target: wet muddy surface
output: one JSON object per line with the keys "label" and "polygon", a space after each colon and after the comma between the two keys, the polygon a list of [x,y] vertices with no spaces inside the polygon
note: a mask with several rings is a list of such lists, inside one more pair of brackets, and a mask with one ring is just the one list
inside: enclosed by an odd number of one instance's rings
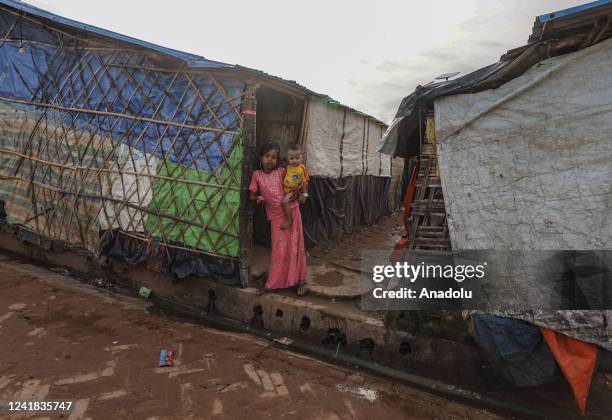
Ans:
{"label": "wet muddy surface", "polygon": [[364,283],[360,281],[362,275],[369,274],[363,272],[361,261],[363,251],[376,251],[382,254],[391,253],[396,242],[400,239],[403,229],[401,213],[397,212],[391,216],[384,217],[372,224],[358,227],[333,241],[320,244],[309,250],[308,263],[310,285],[313,292],[320,296],[343,299],[356,298],[368,290],[363,290]]}
{"label": "wet muddy surface", "polygon": [[323,243],[312,248],[308,251],[313,262],[334,262],[341,265],[346,265],[354,268],[358,268],[362,250],[392,251],[394,246],[399,240],[403,232],[402,212],[397,212],[390,216],[384,217],[373,224],[355,227],[352,232],[348,233],[333,241]]}
{"label": "wet muddy surface", "polygon": [[313,276],[313,281],[321,285],[329,287],[336,287],[341,286],[345,277],[342,273],[336,270],[326,272],[324,275],[319,275]]}
{"label": "wet muddy surface", "polygon": [[[490,413],[404,386],[326,364],[272,347],[268,342],[187,323],[151,309],[148,302],[124,297],[80,283],[64,273],[57,273],[0,255],[0,380],[0,399],[43,400],[69,400],[75,403],[74,411],[65,414],[39,413],[28,418],[156,419],[217,418],[279,419],[462,418],[481,419],[496,418]],[[174,351],[174,366],[159,367],[159,353],[162,348]]]}

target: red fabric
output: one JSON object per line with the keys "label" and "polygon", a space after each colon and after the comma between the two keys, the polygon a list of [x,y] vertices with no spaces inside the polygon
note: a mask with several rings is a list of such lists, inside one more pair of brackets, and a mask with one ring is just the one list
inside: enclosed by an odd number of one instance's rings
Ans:
{"label": "red fabric", "polygon": [[406,237],[402,237],[396,244],[394,247],[394,251],[398,251],[402,250],[407,247],[408,243],[408,239]]}
{"label": "red fabric", "polygon": [[416,181],[418,172],[418,163],[413,170],[410,179],[405,195],[404,200],[404,211],[403,220],[406,231],[408,234],[410,226],[408,222],[412,207],[414,197]]}
{"label": "red fabric", "polygon": [[306,280],[307,273],[303,233],[301,216],[299,207],[292,207],[292,213],[293,223],[291,227],[287,229],[281,229],[280,226],[285,218],[276,218],[271,220],[271,244],[272,248],[269,272],[266,287],[270,289],[285,288],[293,287],[301,280]]}
{"label": "red fabric", "polygon": [[406,235],[399,240],[394,247],[394,251],[391,257],[393,261],[399,261],[402,254],[400,251],[404,249],[408,246],[409,240],[407,237],[410,228],[408,220],[411,212],[415,189],[416,181],[418,170],[418,163],[413,170],[405,193],[404,202],[404,207],[403,222],[405,227],[405,231]]}
{"label": "red fabric", "polygon": [[307,273],[302,223],[298,202],[289,203],[292,213],[293,225],[287,229],[279,229],[284,219],[281,203],[284,194],[283,183],[285,168],[278,168],[267,174],[260,170],[254,171],[249,189],[251,192],[258,193],[263,196],[267,217],[271,224],[271,260],[266,288],[273,289],[293,287],[301,280],[306,280]]}
{"label": "red fabric", "polygon": [[596,345],[578,340],[546,328],[540,327],[541,332],[564,376],[570,385],[581,415],[585,414],[586,404],[591,382],[596,363],[597,349]]}

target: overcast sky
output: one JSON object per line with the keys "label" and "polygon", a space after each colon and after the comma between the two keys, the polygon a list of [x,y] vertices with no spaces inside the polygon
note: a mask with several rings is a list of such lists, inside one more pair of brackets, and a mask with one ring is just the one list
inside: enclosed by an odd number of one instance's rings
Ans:
{"label": "overcast sky", "polygon": [[579,0],[420,0],[407,1],[375,0],[246,1],[240,0],[188,0],[156,1],[114,0],[94,1],[72,0],[26,0],[26,2],[64,16],[161,45],[197,54],[211,59],[258,69],[286,79],[294,80],[317,92],[324,93],[348,105],[390,122],[402,98],[414,90],[417,84],[427,83],[441,73],[459,71],[463,74],[497,61],[506,50],[525,44],[531,31],[535,16],[584,3]]}

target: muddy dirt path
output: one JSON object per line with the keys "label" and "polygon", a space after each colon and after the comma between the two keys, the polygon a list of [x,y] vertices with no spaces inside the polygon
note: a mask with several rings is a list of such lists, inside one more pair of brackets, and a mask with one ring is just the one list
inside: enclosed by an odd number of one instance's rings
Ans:
{"label": "muddy dirt path", "polygon": [[[70,413],[64,413],[62,418],[123,419],[225,418],[230,419],[358,419],[461,418],[482,419],[497,418],[489,413],[403,386],[338,368],[272,347],[266,342],[242,335],[218,331],[187,323],[153,311],[147,302],[112,294],[78,282],[72,278],[0,255],[0,392],[0,400],[74,400],[76,408]],[[173,349],[175,366],[158,368],[160,348]],[[27,418],[60,418],[59,414],[39,412]]]}
{"label": "muddy dirt path", "polygon": [[366,292],[360,279],[362,274],[362,252],[375,251],[390,254],[403,232],[401,211],[390,216],[384,217],[372,224],[358,227],[336,240],[318,245],[308,251],[309,284],[313,293],[330,298],[357,298],[362,294]]}

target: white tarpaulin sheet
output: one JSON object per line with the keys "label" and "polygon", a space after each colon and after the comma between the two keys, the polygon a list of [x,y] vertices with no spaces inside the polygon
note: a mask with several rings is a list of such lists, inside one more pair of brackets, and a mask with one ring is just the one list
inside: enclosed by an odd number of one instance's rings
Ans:
{"label": "white tarpaulin sheet", "polygon": [[119,173],[113,173],[109,179],[103,178],[102,182],[103,190],[107,196],[113,197],[114,201],[106,200],[100,212],[100,225],[102,229],[117,228],[130,232],[144,232],[144,217],[145,213],[129,205],[146,208],[152,199],[153,193],[151,186],[152,178],[145,174],[156,175],[158,159],[151,155],[146,155],[142,152],[122,144],[118,147],[117,156],[117,164],[113,166]]}
{"label": "white tarpaulin sheet", "polygon": [[[436,134],[442,183],[453,249],[524,249],[547,250],[582,249],[612,249],[612,107],[612,39],[580,51],[542,61],[521,76],[494,90],[442,98],[435,102]],[[520,317],[587,341],[596,342],[612,351],[612,311],[564,311]]]}
{"label": "white tarpaulin sheet", "polygon": [[385,128],[369,118],[343,107],[326,103],[319,98],[312,98],[309,104],[306,146],[307,150],[307,166],[311,175],[329,178],[338,178],[346,176],[369,175],[390,177],[391,157],[377,152],[378,145]]}

